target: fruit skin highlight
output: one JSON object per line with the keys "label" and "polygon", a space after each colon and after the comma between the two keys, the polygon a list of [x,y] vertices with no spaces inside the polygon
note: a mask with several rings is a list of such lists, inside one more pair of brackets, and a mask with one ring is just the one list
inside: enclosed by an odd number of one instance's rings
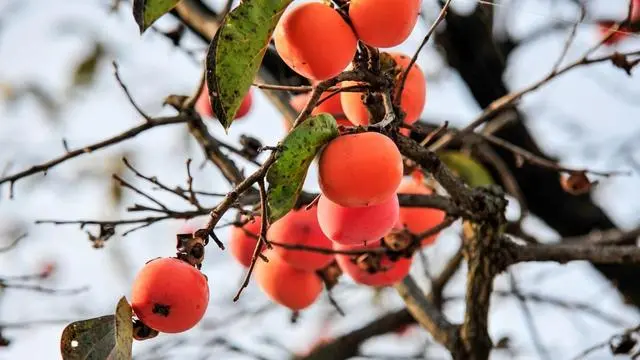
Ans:
{"label": "fruit skin highlight", "polygon": [[273,36],[276,50],[284,62],[300,75],[315,80],[325,80],[334,77],[344,70],[352,60],[356,52],[357,40],[354,33],[338,12],[325,4],[312,2],[300,4],[284,14],[277,25]]}
{"label": "fruit skin highlight", "polygon": [[261,289],[271,300],[292,310],[296,311],[304,309],[308,307],[314,303],[322,291],[323,286],[320,278],[316,273],[293,268],[285,262],[270,249],[264,253],[270,261],[266,262],[260,259],[256,262],[255,277],[257,283]]}
{"label": "fruit skin highlight", "polygon": [[[260,235],[261,217],[255,216],[253,221],[249,220],[245,225],[241,227],[233,225],[231,232],[229,246],[232,255],[243,267],[249,267],[251,263],[258,236]],[[256,236],[254,237],[250,236],[247,232]]]}
{"label": "fruit skin highlight", "polygon": [[[360,266],[363,264],[354,263],[354,260],[359,256],[336,254],[336,261],[342,270],[357,283],[372,286],[390,286],[400,281],[409,273],[412,262],[412,258],[400,258],[393,262],[386,254],[374,255],[375,256],[381,256],[378,270],[374,272],[370,272]],[[377,240],[364,245],[351,246],[334,243],[334,250],[354,250],[379,248],[381,245],[381,240]]]}
{"label": "fruit skin highlight", "polygon": [[318,222],[325,235],[333,241],[345,245],[355,245],[377,240],[387,234],[397,222],[399,211],[398,197],[394,195],[385,202],[367,207],[344,207],[333,202],[321,194],[317,207]]}
{"label": "fruit skin highlight", "polygon": [[[414,64],[408,74],[401,97],[400,106],[405,113],[404,123],[409,124],[413,124],[418,120],[426,104],[427,90],[424,74],[417,64]],[[342,107],[347,118],[355,125],[369,125],[370,121],[370,115],[368,110],[362,100],[364,93],[356,92],[340,92]],[[396,63],[396,67],[399,71],[395,78],[394,96],[396,96],[402,76],[402,74],[409,65],[411,58],[401,53],[392,52],[390,53],[381,53],[381,57],[385,54],[393,59]],[[341,87],[346,87],[359,85],[359,82],[348,82],[341,83]]]}
{"label": "fruit skin highlight", "polygon": [[[211,105],[208,93],[208,88],[205,82],[202,91],[196,102],[195,107],[196,111],[202,116],[209,117],[216,117]],[[241,104],[234,118],[234,119],[239,119],[244,117],[248,114],[252,107],[253,100],[252,89],[250,89],[243,99]]]}
{"label": "fruit skin highlight", "polygon": [[[272,224],[269,229],[267,237],[269,241],[291,245],[302,245],[330,249],[332,248],[332,241],[324,235],[318,223],[317,216],[317,207],[313,207],[308,210],[303,208],[299,210],[292,210],[283,217]],[[308,271],[314,271],[323,268],[333,261],[333,255],[310,251],[302,250],[286,249],[285,247],[274,245],[274,253],[281,258],[284,262],[297,269]]]}
{"label": "fruit skin highlight", "polygon": [[351,0],[349,10],[349,16],[359,38],[368,45],[381,48],[387,48],[399,45],[408,38],[416,24],[420,11],[422,0]]}
{"label": "fruit skin highlight", "polygon": [[[406,226],[409,231],[414,234],[418,234],[430,229],[440,224],[445,219],[446,215],[444,211],[437,209],[429,208],[401,207],[399,211],[399,221],[402,225]],[[404,178],[401,183],[398,189],[398,194],[421,194],[428,195],[434,192],[423,184],[411,178]],[[437,233],[422,240],[422,246],[426,246],[435,242],[438,235]]]}
{"label": "fruit skin highlight", "polygon": [[331,141],[322,152],[319,159],[319,183],[323,194],[333,202],[346,207],[358,207],[375,205],[388,201],[396,191],[402,179],[403,169],[402,157],[394,142],[386,136],[373,132],[367,132],[340,136]]}
{"label": "fruit skin highlight", "polygon": [[139,271],[133,283],[131,301],[132,308],[137,317],[149,327],[160,332],[171,333],[183,332],[193,327],[204,317],[209,301],[209,289],[206,277],[198,270],[187,262],[174,258],[158,258],[150,261]]}

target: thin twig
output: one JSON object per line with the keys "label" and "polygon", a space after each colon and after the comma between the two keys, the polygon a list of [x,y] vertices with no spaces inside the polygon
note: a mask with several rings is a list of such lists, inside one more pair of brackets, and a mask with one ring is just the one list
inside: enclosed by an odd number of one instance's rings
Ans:
{"label": "thin twig", "polygon": [[538,354],[539,358],[548,360],[551,359],[548,350],[544,346],[540,337],[540,333],[536,327],[533,315],[525,300],[525,299],[520,290],[515,277],[511,271],[507,271],[507,273],[512,290],[513,293],[518,300],[526,321],[527,328],[529,332],[530,336]]}
{"label": "thin twig", "polygon": [[455,138],[460,135],[469,133],[487,121],[491,119],[500,112],[511,106],[525,95],[536,90],[546,83],[575,68],[582,66],[611,61],[616,57],[624,57],[640,55],[640,50],[630,52],[609,54],[593,58],[588,58],[588,54],[577,60],[548,75],[536,82],[518,91],[507,94],[495,100],[485,108],[483,112],[473,121],[455,134],[449,133],[439,139],[429,147],[430,150],[435,151],[442,148],[448,144]]}
{"label": "thin twig", "polygon": [[23,290],[32,291],[54,295],[60,295],[64,296],[69,295],[75,295],[87,291],[89,288],[89,286],[84,286],[79,288],[69,289],[53,289],[44,287],[37,285],[21,284],[17,284],[0,282],[0,289],[6,289]]}
{"label": "thin twig", "polygon": [[174,194],[178,196],[186,201],[190,201],[189,197],[188,197],[181,192],[170,188],[162,183],[154,176],[150,177],[143,174],[139,171],[132,165],[130,163],[126,157],[123,157],[122,160],[125,166],[130,170],[138,177],[143,179],[157,186],[161,189]]}
{"label": "thin twig", "polygon": [[396,96],[396,100],[399,102],[401,98],[409,72],[417,60],[418,57],[423,48],[426,44],[435,30],[438,25],[443,21],[447,13],[449,7],[452,0],[447,0],[440,12],[438,16],[428,31],[419,47],[418,47],[406,69],[404,70]]}
{"label": "thin twig", "polygon": [[0,253],[6,252],[11,250],[17,246],[19,242],[28,236],[27,232],[19,236],[10,244],[4,247],[0,248]]}
{"label": "thin twig", "polygon": [[61,156],[19,172],[0,178],[0,184],[7,183],[13,184],[18,180],[36,173],[45,172],[59,164],[66,161],[81,155],[95,151],[134,137],[154,127],[172,124],[183,123],[189,119],[186,115],[181,114],[171,117],[156,118],[151,121],[129,129],[115,136],[99,142],[80,148],[70,151],[65,152],[65,154]]}
{"label": "thin twig", "polygon": [[118,175],[113,173],[112,178],[118,182],[121,187],[127,188],[144,197],[151,201],[162,208],[163,210],[168,211],[169,209],[163,204],[159,201],[127,182]]}
{"label": "thin twig", "polygon": [[290,86],[273,84],[253,83],[252,86],[261,89],[273,90],[278,91],[287,91],[297,93],[304,93],[309,92],[313,90],[313,86]]}
{"label": "thin twig", "polygon": [[138,113],[140,115],[148,122],[152,122],[154,120],[150,116],[145,113],[137,104],[133,98],[127,87],[121,79],[119,72],[119,68],[117,62],[113,61],[112,63],[114,70],[114,74],[116,79],[118,83],[125,93],[129,101]]}
{"label": "thin twig", "polygon": [[575,173],[584,172],[599,176],[608,177],[618,175],[631,175],[630,171],[601,171],[585,169],[575,169],[562,166],[554,162],[536,155],[523,148],[520,147],[498,137],[492,135],[480,133],[476,133],[476,135],[493,144],[508,150],[512,152],[516,157],[533,165],[560,172]]}
{"label": "thin twig", "polygon": [[552,69],[552,73],[558,70],[567,54],[569,49],[575,38],[578,26],[582,23],[586,15],[586,8],[584,4],[579,2],[576,2],[580,8],[580,16],[579,20],[572,25],[569,35],[564,45],[561,53]]}
{"label": "thin twig", "polygon": [[270,246],[267,240],[266,235],[268,228],[268,215],[266,201],[267,203],[267,195],[263,178],[258,181],[261,199],[261,215],[262,215],[260,231],[260,235],[253,252],[252,260],[241,285],[233,299],[234,302],[238,301],[243,291],[249,284],[251,276],[262,251],[264,245]]}

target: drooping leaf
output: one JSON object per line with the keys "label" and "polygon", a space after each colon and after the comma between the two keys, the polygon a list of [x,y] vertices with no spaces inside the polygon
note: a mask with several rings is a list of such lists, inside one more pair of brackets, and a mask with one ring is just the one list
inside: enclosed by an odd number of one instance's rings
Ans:
{"label": "drooping leaf", "polygon": [[494,184],[494,180],[488,170],[481,164],[469,156],[460,152],[454,151],[443,151],[438,154],[441,160],[463,180],[470,186],[474,187]]}
{"label": "drooping leaf", "polygon": [[102,57],[104,56],[105,52],[103,45],[101,43],[97,42],[94,47],[93,51],[84,59],[80,62],[79,62],[74,71],[73,78],[73,86],[84,86],[91,85],[95,78],[97,66]]}
{"label": "drooping leaf", "polygon": [[133,15],[136,22],[139,26],[140,32],[142,33],[147,29],[158,19],[163,15],[172,10],[181,0],[133,0]]}
{"label": "drooping leaf", "polygon": [[226,16],[209,47],[206,61],[207,77],[207,85],[214,112],[225,130],[229,128],[240,106],[245,95],[249,90],[267,49],[272,34],[284,10],[292,0],[244,0]]}
{"label": "drooping leaf", "polygon": [[67,326],[63,331],[60,343],[63,360],[127,360],[132,358],[132,341],[133,337],[132,320],[132,309],[124,296],[119,301],[114,315],[110,315],[74,322]]}
{"label": "drooping leaf", "polygon": [[338,130],[335,119],[329,114],[323,113],[308,118],[292,131],[284,140],[281,145],[281,149],[275,162],[268,170],[266,177],[268,183],[267,200],[269,218],[270,222],[276,221],[292,209],[295,205],[305,180],[308,169],[315,156],[324,144],[338,136]]}

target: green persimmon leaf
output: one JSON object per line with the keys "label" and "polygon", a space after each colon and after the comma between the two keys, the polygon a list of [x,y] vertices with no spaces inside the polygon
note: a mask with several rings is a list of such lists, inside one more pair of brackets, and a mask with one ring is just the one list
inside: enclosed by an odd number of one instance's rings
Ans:
{"label": "green persimmon leaf", "polygon": [[206,62],[207,76],[207,86],[213,111],[226,131],[233,121],[243,99],[250,88],[258,71],[274,30],[283,12],[292,0],[244,0],[226,16],[211,43],[208,50]]}
{"label": "green persimmon leaf", "polygon": [[274,222],[289,212],[295,205],[301,191],[310,165],[316,155],[324,145],[339,135],[335,119],[329,114],[323,113],[308,118],[290,132],[281,144],[281,148],[274,163],[267,172],[266,177],[268,183],[267,198],[269,221]]}

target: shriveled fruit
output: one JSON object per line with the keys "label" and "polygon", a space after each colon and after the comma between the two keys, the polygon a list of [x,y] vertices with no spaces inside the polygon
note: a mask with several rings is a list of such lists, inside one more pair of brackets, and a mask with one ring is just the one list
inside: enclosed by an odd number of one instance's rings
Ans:
{"label": "shriveled fruit", "polygon": [[246,267],[250,266],[252,260],[253,254],[260,231],[261,223],[261,217],[257,216],[252,220],[250,220],[242,226],[233,226],[231,232],[229,248],[232,255],[240,264]]}
{"label": "shriveled fruit", "polygon": [[394,194],[386,201],[379,204],[366,207],[345,207],[333,202],[324,196],[320,197],[317,208],[318,220],[321,228],[325,235],[335,242],[342,244],[351,245],[362,244],[366,242],[378,240],[390,231],[393,227],[397,220],[399,212],[399,205],[397,195]]}
{"label": "shriveled fruit", "polygon": [[294,310],[301,310],[308,307],[314,303],[322,291],[322,281],[315,272],[300,270],[292,267],[285,262],[270,249],[264,253],[270,261],[266,262],[260,259],[256,262],[255,277],[256,281],[263,292],[275,302]]}
{"label": "shriveled fruit", "polygon": [[[405,113],[404,123],[408,124],[413,124],[418,120],[426,104],[426,81],[423,73],[417,64],[414,64],[408,74],[405,83],[400,100],[400,107]],[[367,108],[363,102],[364,93],[356,92],[341,92],[341,101],[344,112],[347,118],[355,125],[366,125],[370,124],[370,114]],[[409,65],[411,58],[401,53],[382,53],[381,56],[390,56],[396,63],[396,70],[394,96],[398,90],[402,75],[405,70]],[[344,87],[360,85],[358,82],[344,82],[340,85]]]}
{"label": "shriveled fruit", "polygon": [[360,133],[344,135],[337,137],[328,144],[320,156],[319,163],[319,183],[323,194],[332,201],[340,205],[348,207],[356,207],[376,205],[388,201],[396,191],[402,178],[403,166],[401,154],[393,141],[386,136],[373,132]]}
{"label": "shriveled fruit", "polygon": [[351,0],[349,10],[349,16],[359,38],[368,45],[375,47],[387,48],[399,45],[407,39],[416,24],[420,12],[421,0]]}
{"label": "shriveled fruit", "polygon": [[[393,262],[386,254],[341,255],[343,254],[335,254],[336,260],[342,270],[357,283],[372,286],[387,286],[392,285],[403,279],[409,272],[412,262],[412,258],[402,257]],[[351,246],[334,243],[334,249],[339,250],[354,250],[380,248],[382,242],[378,240],[362,245]]]}
{"label": "shriveled fruit", "polygon": [[[444,211],[438,209],[417,207],[400,207],[399,218],[401,224],[407,227],[411,233],[418,234],[430,229],[440,224],[444,219],[446,215]],[[423,184],[414,180],[413,178],[404,178],[398,189],[398,194],[422,194],[429,195],[433,191]],[[438,235],[437,233],[422,240],[422,246],[430,245],[434,242]]]}
{"label": "shriveled fruit", "polygon": [[[196,111],[202,116],[211,117],[216,117],[216,116],[211,106],[210,100],[209,98],[207,85],[205,84],[201,93],[196,102],[195,107]],[[243,99],[243,100],[236,114],[234,119],[239,119],[244,117],[248,114],[252,107],[252,101],[253,103],[252,94],[252,89],[250,89]]]}
{"label": "shriveled fruit", "polygon": [[[310,246],[320,248],[331,249],[332,243],[330,239],[326,237],[320,228],[317,218],[317,208],[313,207],[308,210],[303,208],[299,210],[292,210],[280,219],[271,224],[268,233],[268,240],[288,245],[297,245]],[[333,259],[332,254],[323,254],[318,252],[303,250],[288,249],[282,246],[274,245],[274,251],[280,258],[291,266],[298,269],[309,271],[314,271],[322,268],[329,264]]]}
{"label": "shriveled fruit", "polygon": [[301,75],[314,80],[324,80],[334,77],[344,70],[354,57],[356,50],[357,40],[352,30],[344,20],[337,12],[327,5],[320,3],[310,2],[312,3],[302,3],[283,15],[274,32],[274,39],[276,50],[285,63],[295,71]]}
{"label": "shriveled fruit", "polygon": [[170,333],[177,333],[185,331],[195,326],[203,317],[207,309],[209,298],[209,289],[207,279],[201,272],[191,265],[181,260],[173,258],[160,258],[148,262],[137,275],[133,283],[131,298],[131,306],[137,317],[145,324],[151,328],[161,332]]}

